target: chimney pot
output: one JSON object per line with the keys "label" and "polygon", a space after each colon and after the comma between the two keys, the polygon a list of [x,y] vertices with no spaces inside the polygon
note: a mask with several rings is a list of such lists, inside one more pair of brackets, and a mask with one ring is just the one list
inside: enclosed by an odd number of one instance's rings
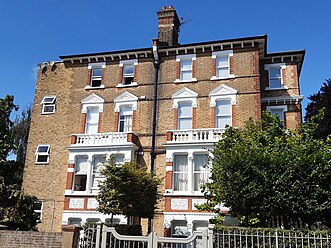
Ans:
{"label": "chimney pot", "polygon": [[162,6],[162,10],[166,9],[166,6]]}

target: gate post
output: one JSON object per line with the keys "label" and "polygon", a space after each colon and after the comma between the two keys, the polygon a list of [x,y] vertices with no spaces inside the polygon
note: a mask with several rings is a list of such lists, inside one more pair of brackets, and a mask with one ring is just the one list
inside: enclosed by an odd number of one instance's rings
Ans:
{"label": "gate post", "polygon": [[96,238],[96,247],[94,248],[100,248],[100,244],[101,234],[102,224],[101,222],[97,222],[97,226],[96,229],[97,227]]}
{"label": "gate post", "polygon": [[106,248],[107,231],[107,229],[108,227],[105,225],[103,225],[101,229],[102,240],[101,241],[101,248]]}
{"label": "gate post", "polygon": [[208,229],[208,246],[205,247],[212,248],[213,248],[213,243],[214,239],[213,234],[213,230],[215,225],[213,224],[209,224]]}

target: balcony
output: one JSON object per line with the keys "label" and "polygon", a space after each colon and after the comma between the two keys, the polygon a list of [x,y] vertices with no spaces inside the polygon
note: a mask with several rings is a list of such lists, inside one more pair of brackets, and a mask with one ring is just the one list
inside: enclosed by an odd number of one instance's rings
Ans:
{"label": "balcony", "polygon": [[200,129],[178,130],[168,130],[167,133],[167,144],[174,144],[193,143],[212,143],[217,142],[222,138],[222,134],[225,132],[225,128],[209,128],[205,129]]}
{"label": "balcony", "polygon": [[126,132],[111,132],[109,133],[85,134],[72,134],[71,137],[71,147],[74,146],[101,146],[126,145],[134,143],[134,144],[138,145],[139,142],[137,137],[134,133]]}

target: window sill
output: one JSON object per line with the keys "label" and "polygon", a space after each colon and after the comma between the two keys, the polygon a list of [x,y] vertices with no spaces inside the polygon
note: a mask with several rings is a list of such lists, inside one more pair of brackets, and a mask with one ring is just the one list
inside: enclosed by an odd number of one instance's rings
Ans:
{"label": "window sill", "polygon": [[64,193],[65,196],[95,196],[99,193],[94,192],[82,191],[75,191],[66,189]]}
{"label": "window sill", "polygon": [[210,78],[211,81],[222,80],[230,79],[235,78],[235,75],[233,74],[231,74],[227,77],[218,77],[214,76]]}
{"label": "window sill", "polygon": [[189,192],[185,191],[179,192],[175,192],[171,190],[167,189],[163,195],[166,196],[204,196],[204,194],[199,191]]}
{"label": "window sill", "polygon": [[45,166],[49,164],[49,162],[35,162],[35,165],[41,166]]}
{"label": "window sill", "polygon": [[130,84],[125,85],[127,84],[117,84],[116,87],[119,88],[133,87],[137,87],[138,85],[138,83],[137,82],[133,82]]}
{"label": "window sill", "polygon": [[101,85],[97,87],[93,87],[89,85],[84,88],[86,90],[103,89],[106,87],[103,85]]}
{"label": "window sill", "polygon": [[44,115],[48,115],[56,113],[54,112],[42,112],[41,114]]}
{"label": "window sill", "polygon": [[183,80],[177,79],[173,82],[175,83],[186,83],[193,82],[197,82],[197,79],[195,78],[194,78],[187,80]]}
{"label": "window sill", "polygon": [[274,88],[266,87],[265,89],[266,91],[279,90],[286,90],[289,88],[287,86],[283,86],[281,87]]}

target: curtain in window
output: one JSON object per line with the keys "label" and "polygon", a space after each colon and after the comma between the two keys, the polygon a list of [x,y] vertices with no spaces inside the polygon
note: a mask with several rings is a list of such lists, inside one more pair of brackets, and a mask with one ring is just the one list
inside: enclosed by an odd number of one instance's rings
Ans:
{"label": "curtain in window", "polygon": [[100,170],[102,169],[103,163],[104,163],[106,159],[105,156],[95,156],[93,160],[93,167],[92,184],[92,188],[97,188],[100,181],[102,181],[104,178],[105,177],[101,175]]}
{"label": "curtain in window", "polygon": [[132,116],[133,112],[132,110],[132,106],[123,106],[120,108],[119,125],[119,132],[128,132],[132,131]]}
{"label": "curtain in window", "polygon": [[174,185],[174,191],[187,191],[188,189],[188,159],[187,155],[176,155],[174,161],[173,179]]}
{"label": "curtain in window", "polygon": [[193,181],[194,187],[194,191],[199,191],[200,189],[200,185],[208,182],[209,174],[209,170],[203,166],[207,165],[208,161],[208,155],[206,154],[202,154],[200,155],[194,155],[194,161],[193,159],[194,167],[194,177]]}

